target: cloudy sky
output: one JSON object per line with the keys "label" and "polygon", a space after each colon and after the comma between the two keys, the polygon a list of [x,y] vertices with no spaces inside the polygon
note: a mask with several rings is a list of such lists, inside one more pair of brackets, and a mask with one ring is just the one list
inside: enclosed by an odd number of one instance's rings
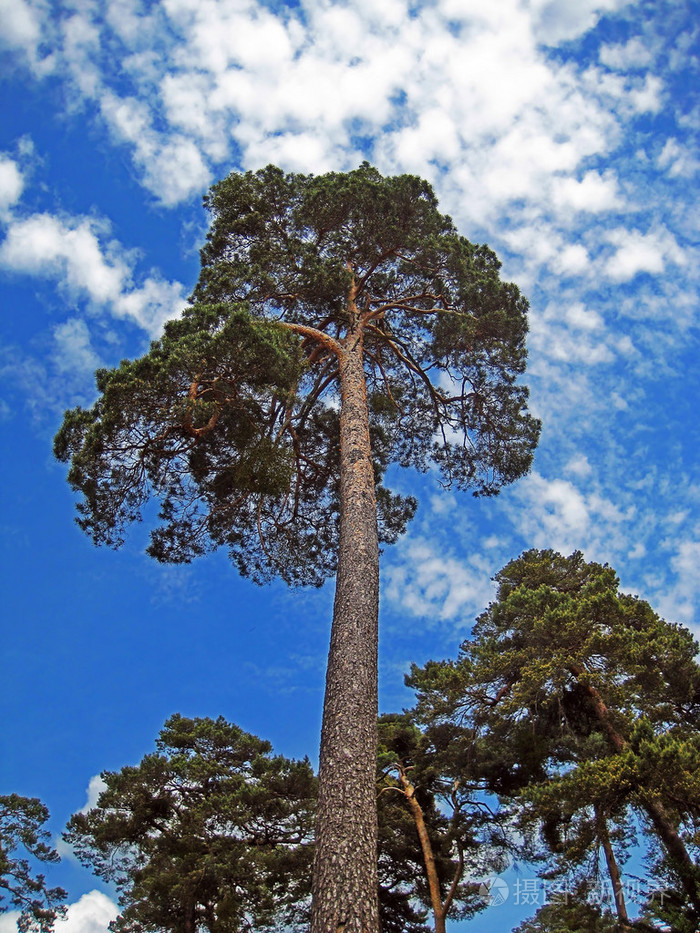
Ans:
{"label": "cloudy sky", "polygon": [[[148,529],[137,527],[121,552],[96,551],[72,522],[73,505],[63,466],[52,462],[51,441],[65,408],[93,401],[93,369],[142,353],[167,318],[177,314],[194,284],[207,220],[200,203],[207,186],[230,171],[276,163],[291,171],[348,170],[367,158],[386,174],[412,172],[432,181],[443,209],[470,240],[489,243],[531,302],[529,385],[533,410],[543,420],[543,438],[530,476],[487,503],[441,490],[432,480],[399,473],[395,482],[418,493],[421,507],[408,535],[383,555],[381,701],[386,712],[411,702],[401,680],[410,662],[451,656],[490,596],[492,574],[528,546],[575,550],[616,567],[624,590],[646,597],[664,616],[700,630],[700,525],[698,332],[699,14],[698,0],[434,0],[430,2],[193,0],[0,0],[1,65],[0,206],[2,493],[1,533],[7,632],[3,639],[3,790],[40,797],[50,806],[55,833],[86,800],[86,788],[97,773],[140,760],[169,714],[224,716],[271,740],[283,754],[316,756],[332,593],[257,589],[239,579],[220,554],[186,568],[157,567],[142,554]],[[55,878],[70,890],[72,933],[100,933],[113,910],[96,880],[66,857]],[[482,916],[464,928],[479,933],[494,922]]]}

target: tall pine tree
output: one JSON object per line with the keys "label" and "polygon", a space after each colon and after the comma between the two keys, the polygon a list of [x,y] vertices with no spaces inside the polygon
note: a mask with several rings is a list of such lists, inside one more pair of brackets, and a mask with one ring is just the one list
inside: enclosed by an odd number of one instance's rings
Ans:
{"label": "tall pine tree", "polygon": [[500,281],[496,255],[458,235],[450,218],[440,214],[430,185],[414,176],[384,177],[365,163],[353,173],[316,176],[285,174],[277,168],[231,175],[213,187],[206,201],[212,217],[197,288],[181,320],[171,322],[146,357],[97,374],[100,397],[93,410],[69,412],[55,443],[58,458],[72,461],[68,480],[82,495],[79,523],[99,543],[120,544],[123,528],[152,494],[161,500],[161,525],[153,532],[150,554],[162,561],[185,561],[213,547],[226,546],[239,571],[261,582],[277,574],[290,583],[319,583],[335,572],[336,590],[322,729],[312,930],[316,933],[373,933],[377,930],[376,791],[378,544],[395,540],[415,510],[415,501],[390,493],[381,480],[391,462],[424,470],[436,464],[446,482],[488,496],[529,470],[540,426],[527,412],[527,389],[517,381],[525,370],[526,302],[514,285]]}

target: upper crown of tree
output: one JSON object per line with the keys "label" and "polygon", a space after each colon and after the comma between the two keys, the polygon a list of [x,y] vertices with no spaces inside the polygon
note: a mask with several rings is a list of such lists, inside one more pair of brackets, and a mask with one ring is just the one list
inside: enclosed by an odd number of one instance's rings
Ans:
{"label": "upper crown of tree", "polygon": [[97,374],[100,398],[92,409],[69,411],[54,444],[57,457],[71,461],[70,482],[82,495],[78,523],[99,543],[122,544],[124,524],[140,517],[141,507],[153,492],[161,501],[160,526],[153,532],[150,553],[161,561],[185,561],[216,546],[226,546],[240,571],[261,582],[277,573],[290,583],[318,583],[335,571],[338,531],[338,351],[349,334],[362,332],[381,540],[393,542],[415,511],[415,500],[390,493],[380,482],[390,462],[423,470],[437,464],[445,482],[489,495],[529,470],[540,424],[527,413],[527,389],[516,381],[525,369],[526,302],[515,285],[500,281],[496,255],[458,235],[449,217],[440,214],[430,185],[413,175],[386,178],[366,163],[353,172],[319,176],[286,174],[272,165],[258,172],[234,173],[213,187],[205,202],[212,216],[199,282],[181,319],[168,322],[163,336],[143,358]]}

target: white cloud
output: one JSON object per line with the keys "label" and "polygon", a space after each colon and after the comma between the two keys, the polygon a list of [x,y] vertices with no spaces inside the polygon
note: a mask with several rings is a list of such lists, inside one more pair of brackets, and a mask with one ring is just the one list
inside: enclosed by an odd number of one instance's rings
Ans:
{"label": "white cloud", "polygon": [[[89,5],[76,8],[62,19],[56,54],[77,95],[95,102],[115,139],[129,147],[144,185],[168,206],[196,196],[239,155],[244,168],[276,160],[289,169],[315,172],[354,166],[363,156],[355,137],[372,140],[370,158],[387,171],[411,169],[439,181],[452,213],[472,221],[495,217],[513,199],[550,203],[551,179],[557,179],[558,205],[564,210],[603,211],[619,204],[615,179],[589,168],[581,180],[580,170],[585,159],[608,152],[620,136],[619,119],[602,99],[595,67],[590,72],[590,84],[581,83],[574,67],[551,60],[540,45],[575,38],[593,26],[602,13],[625,6],[620,0],[550,0],[527,3],[517,0],[486,4],[470,0],[443,0],[411,10],[406,0],[377,4],[354,0],[344,4],[316,3],[274,11],[253,0],[165,0],[146,9],[138,0],[115,0],[102,23]],[[659,93],[652,82],[635,86],[608,83],[603,92],[638,107],[652,107]],[[452,169],[451,179],[439,179],[436,165]],[[123,72],[131,76],[131,91],[124,92]]]}
{"label": "white cloud", "polygon": [[617,180],[610,171],[603,175],[595,171],[587,171],[580,181],[574,178],[558,178],[554,181],[553,192],[556,205],[563,210],[571,209],[577,211],[596,213],[620,208],[622,204],[620,197]]}
{"label": "white cloud", "polygon": [[423,617],[429,624],[472,616],[484,606],[492,595],[493,588],[490,582],[489,563],[475,556],[469,563],[459,560],[444,550],[438,543],[423,539],[415,539],[402,549],[402,562],[389,565],[385,571],[385,597],[395,608],[415,616]]}
{"label": "white cloud", "polygon": [[[549,479],[536,471],[521,480],[512,498],[520,504],[510,512],[511,518],[519,528],[527,547],[552,548],[564,554],[580,549],[590,554],[589,559],[609,560],[626,548],[625,543],[626,526],[634,513],[631,509],[624,510],[596,489],[586,471],[569,470],[574,474],[576,481],[558,478]],[[585,480],[585,489],[580,485]]]}
{"label": "white cloud", "polygon": [[661,79],[657,76],[649,74],[645,76],[644,83],[640,86],[631,88],[628,94],[628,98],[635,110],[639,113],[647,113],[645,112],[657,113],[662,109],[663,103],[662,97],[663,83]]}
{"label": "white cloud", "polygon": [[552,302],[540,313],[531,317],[531,337],[530,342],[533,350],[541,357],[561,363],[581,364],[589,366],[595,366],[614,362],[616,356],[606,339],[603,317],[596,311],[588,308],[579,301]]}
{"label": "white cloud", "polygon": [[[148,277],[139,288],[133,281],[133,259],[119,244],[107,239],[109,231],[106,224],[87,217],[59,217],[45,213],[11,221],[0,250],[0,266],[12,272],[55,280],[73,302],[86,300],[97,308],[105,308],[117,317],[128,318],[153,335],[158,333],[166,319],[177,315],[184,305],[184,288],[179,282],[167,282],[155,277]],[[78,334],[74,330],[72,338],[74,344]],[[68,332],[63,331],[62,338],[67,340]]]}
{"label": "white cloud", "polygon": [[100,230],[95,222],[87,218],[65,220],[49,214],[35,214],[26,219],[16,221],[10,226],[5,239],[0,247],[0,264],[16,272],[59,279],[73,292],[84,292],[91,301],[105,303],[118,295],[128,274],[126,263],[118,257],[111,259],[104,255],[99,240]]}
{"label": "white cloud", "polygon": [[666,170],[670,177],[685,177],[690,178],[700,170],[700,161],[688,147],[680,144],[675,138],[671,138],[666,141],[662,150],[657,159],[657,165],[661,168]]}
{"label": "white cloud", "polygon": [[598,53],[601,63],[612,69],[623,71],[634,69],[641,69],[653,64],[653,53],[640,37],[635,36],[626,43],[603,45]]}
{"label": "white cloud", "polygon": [[41,46],[44,38],[44,25],[50,21],[50,8],[46,0],[0,0],[0,46],[21,51],[26,56],[27,64],[37,75],[43,75],[49,72],[53,65],[53,59],[51,55],[41,56]]}
{"label": "white cloud", "polygon": [[618,9],[626,4],[627,0],[533,0],[532,5],[536,13],[535,27],[539,40],[547,44],[556,44],[564,40],[570,40],[582,34],[594,26],[602,13]]}
{"label": "white cloud", "polygon": [[570,459],[564,468],[565,472],[571,473],[578,477],[583,478],[590,475],[592,471],[591,465],[586,455],[579,453]]}
{"label": "white cloud", "polygon": [[92,347],[89,331],[85,321],[78,318],[72,318],[67,321],[55,326],[53,330],[56,351],[53,356],[53,362],[59,372],[93,372],[100,364],[99,358]]}
{"label": "white cloud", "polygon": [[4,45],[17,47],[36,46],[40,36],[40,28],[38,14],[38,10],[25,0],[0,0],[0,14],[2,18],[2,31],[0,40]]}
{"label": "white cloud", "polygon": [[584,246],[579,243],[575,243],[564,246],[551,260],[551,265],[555,271],[564,276],[575,276],[579,275],[589,268],[590,262],[589,254]]}
{"label": "white cloud", "polygon": [[15,205],[21,196],[24,186],[24,179],[19,167],[16,162],[5,154],[0,153],[0,220],[5,219],[9,209]]}
{"label": "white cloud", "polygon": [[606,235],[607,241],[616,247],[616,251],[606,262],[604,270],[608,278],[616,282],[627,282],[640,272],[646,272],[653,275],[661,275],[669,264],[682,265],[686,262],[685,255],[673,236],[666,228],[658,228],[646,234],[624,228],[617,228]]}
{"label": "white cloud", "polygon": [[109,923],[116,919],[119,913],[119,908],[112,900],[100,891],[94,890],[85,894],[76,902],[69,905],[65,918],[55,922],[55,933],[107,933]]}
{"label": "white cloud", "polygon": [[[169,135],[159,133],[152,128],[152,115],[147,105],[135,98],[120,98],[110,92],[105,92],[101,98],[101,112],[117,141],[127,142],[133,146],[135,162],[141,171],[146,185],[165,205],[171,206],[204,191],[211,180],[211,174],[195,141],[176,132]],[[199,112],[205,114],[205,108],[200,104]],[[197,109],[193,101],[192,108]]]}
{"label": "white cloud", "polygon": [[90,779],[86,793],[86,801],[80,812],[86,813],[97,805],[97,801],[102,792],[107,789],[107,785],[100,775],[93,775]]}
{"label": "white cloud", "polygon": [[[109,897],[97,890],[93,890],[80,897],[78,901],[68,905],[66,916],[62,919],[57,920],[54,927],[54,933],[108,933],[109,924],[119,915],[119,908]],[[18,910],[0,914],[0,933],[18,933],[17,921],[19,917]]]}
{"label": "white cloud", "polygon": [[[698,613],[700,606],[700,581],[698,577],[698,568],[700,564],[700,542],[696,536],[683,538],[679,529],[674,529],[672,552],[670,563],[674,576],[666,586],[662,588],[658,600],[658,611],[669,620],[683,623],[694,629],[696,634],[700,634],[700,617]],[[678,524],[682,523],[686,514],[678,514]],[[673,524],[674,516],[670,516],[670,524]]]}
{"label": "white cloud", "polygon": [[20,911],[8,911],[0,914],[0,933],[18,933],[18,929],[17,922],[20,916]]}

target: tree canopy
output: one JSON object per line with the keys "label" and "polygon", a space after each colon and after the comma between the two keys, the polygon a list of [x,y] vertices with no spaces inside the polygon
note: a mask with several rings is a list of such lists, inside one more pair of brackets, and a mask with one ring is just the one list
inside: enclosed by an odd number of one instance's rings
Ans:
{"label": "tree canopy", "polygon": [[514,285],[500,281],[498,260],[486,246],[475,246],[457,233],[449,217],[440,214],[430,185],[412,175],[386,179],[366,163],[354,172],[320,176],[286,175],[272,165],[258,172],[234,173],[213,187],[206,201],[213,220],[202,255],[202,271],[190,305],[179,320],[171,321],[145,357],[96,374],[100,398],[92,409],[69,411],[54,446],[58,458],[72,461],[68,480],[81,495],[79,523],[98,543],[120,545],[125,525],[137,517],[151,494],[161,501],[160,526],[154,531],[150,551],[158,560],[185,561],[215,546],[226,546],[240,571],[261,581],[276,573],[292,583],[318,583],[335,571],[339,508],[339,403],[337,343],[351,328],[348,293],[363,321],[363,343],[381,540],[394,541],[415,509],[415,501],[394,495],[380,483],[389,462],[424,469],[436,462],[446,482],[489,495],[528,471],[540,424],[526,412],[527,389],[517,381],[525,369],[526,302]]}
{"label": "tree canopy", "polygon": [[[62,904],[67,894],[61,887],[48,887],[44,875],[33,871],[29,859],[47,863],[59,862],[58,853],[46,843],[50,835],[43,827],[49,817],[49,810],[39,799],[23,797],[16,794],[0,795],[0,910],[5,911],[11,908],[19,911],[18,926],[21,933],[50,933],[57,918],[63,916],[65,908]],[[24,854],[16,855],[17,849]]]}
{"label": "tree canopy", "polygon": [[629,837],[630,808],[660,840],[668,866],[672,866],[694,923],[700,915],[700,871],[691,853],[694,844],[684,831],[698,816],[698,726],[700,670],[696,660],[697,646],[689,630],[661,619],[644,600],[618,592],[619,581],[610,566],[585,562],[579,551],[566,558],[552,551],[527,551],[496,574],[497,595],[461,647],[458,661],[434,662],[413,671],[410,680],[419,693],[419,713],[426,722],[453,722],[480,734],[483,744],[499,750],[490,777],[492,791],[517,797],[524,823],[539,826],[550,855],[548,872],[571,872],[590,858],[586,875],[602,850],[622,924],[628,921],[618,865]]}
{"label": "tree canopy", "polygon": [[452,742],[451,729],[421,731],[411,713],[380,716],[379,729],[380,871],[383,859],[391,856],[395,862],[415,867],[413,881],[409,889],[411,897],[432,909],[435,933],[444,933],[447,918],[464,919],[487,907],[475,878],[482,879],[505,867],[508,844],[501,817],[484,801],[483,784],[463,753],[464,745]]}
{"label": "tree canopy", "polygon": [[92,810],[72,816],[64,837],[81,861],[106,880],[115,883],[120,893],[121,913],[113,928],[121,933],[196,933],[233,933],[238,930],[275,928],[280,922],[290,928],[307,917],[312,853],[312,819],[315,797],[315,779],[309,763],[272,755],[270,744],[222,719],[190,719],[174,714],[166,722],[156,742],[157,751],[136,765],[101,774],[106,786]]}

